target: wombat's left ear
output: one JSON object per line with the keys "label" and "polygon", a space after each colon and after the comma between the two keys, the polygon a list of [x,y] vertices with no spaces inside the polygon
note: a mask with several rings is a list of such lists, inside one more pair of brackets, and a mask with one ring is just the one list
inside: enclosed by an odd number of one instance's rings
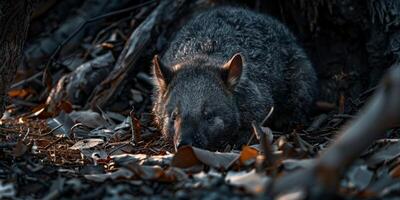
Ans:
{"label": "wombat's left ear", "polygon": [[227,82],[228,87],[233,88],[238,82],[242,73],[243,64],[243,60],[241,55],[240,53],[236,53],[227,63],[224,64],[223,69],[224,71],[223,78],[225,82],[226,84]]}
{"label": "wombat's left ear", "polygon": [[153,72],[156,78],[158,89],[162,92],[164,92],[172,78],[173,74],[172,70],[165,65],[161,62],[158,55],[155,55],[153,59]]}

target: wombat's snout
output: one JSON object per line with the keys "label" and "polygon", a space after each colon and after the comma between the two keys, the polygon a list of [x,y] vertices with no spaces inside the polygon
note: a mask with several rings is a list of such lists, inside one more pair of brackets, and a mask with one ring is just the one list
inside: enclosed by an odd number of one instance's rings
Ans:
{"label": "wombat's snout", "polygon": [[178,149],[184,146],[192,146],[193,144],[193,139],[191,138],[182,138],[181,140],[180,138],[176,145],[177,150]]}
{"label": "wombat's snout", "polygon": [[175,149],[178,149],[184,146],[192,146],[194,141],[192,135],[191,131],[189,130],[182,131],[182,128],[177,128],[176,130],[175,128],[174,143]]}
{"label": "wombat's snout", "polygon": [[190,131],[186,131],[178,133],[177,134],[178,137],[176,137],[175,144],[175,148],[178,149],[184,146],[191,146],[199,148],[205,148],[206,143],[205,142],[207,141],[203,141],[198,133],[191,130]]}

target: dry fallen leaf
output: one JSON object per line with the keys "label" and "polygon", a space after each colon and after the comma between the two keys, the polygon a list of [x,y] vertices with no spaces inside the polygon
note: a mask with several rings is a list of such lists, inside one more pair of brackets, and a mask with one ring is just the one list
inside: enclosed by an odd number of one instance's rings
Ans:
{"label": "dry fallen leaf", "polygon": [[99,182],[103,182],[108,179],[110,179],[114,180],[118,178],[120,178],[131,179],[134,175],[134,173],[133,172],[129,170],[124,168],[121,168],[114,172],[110,172],[105,174],[94,174],[84,175],[85,178],[92,181]]}
{"label": "dry fallen leaf", "polygon": [[125,164],[132,163],[130,162],[135,162],[142,165],[151,165],[168,166],[170,165],[173,157],[173,154],[151,156],[144,154],[119,154],[117,155],[111,155],[110,158],[114,160],[114,161],[117,165],[122,166]]}
{"label": "dry fallen leaf", "polygon": [[104,143],[104,141],[103,139],[95,138],[89,138],[91,139],[87,139],[81,140],[79,141],[69,148],[70,149],[74,150],[78,150],[92,148],[100,144]]}
{"label": "dry fallen leaf", "polygon": [[391,177],[395,178],[399,178],[400,176],[400,165],[397,165],[397,166],[393,168],[390,172]]}
{"label": "dry fallen leaf", "polygon": [[265,189],[270,180],[270,178],[262,174],[257,173],[254,169],[249,172],[242,171],[240,172],[229,171],[226,176],[225,179],[228,183],[234,186],[241,187],[243,187],[245,190],[254,194],[258,194],[262,193]]}
{"label": "dry fallen leaf", "polygon": [[372,154],[367,160],[368,165],[370,166],[374,166],[379,164],[385,161],[388,161],[397,157],[400,156],[400,142],[395,142],[397,143],[391,143],[383,147],[377,151]]}
{"label": "dry fallen leaf", "polygon": [[155,166],[140,165],[134,162],[123,166],[134,172],[140,179],[145,180],[154,180],[164,182],[173,182],[179,180],[187,179],[187,175],[184,172],[177,168],[170,168],[167,170],[165,170],[159,166],[155,165]]}
{"label": "dry fallen leaf", "polygon": [[74,111],[69,114],[70,118],[76,123],[81,123],[86,126],[92,128],[104,127],[108,124],[106,120],[104,120],[100,114],[91,110],[86,110],[82,111]]}
{"label": "dry fallen leaf", "polygon": [[260,152],[256,149],[252,147],[246,146],[244,146],[240,154],[239,161],[240,165],[247,165],[253,162],[255,162],[256,158],[259,153]]}
{"label": "dry fallen leaf", "polygon": [[187,168],[191,167],[195,165],[201,164],[200,160],[197,158],[193,151],[192,147],[186,146],[179,149],[178,150],[173,157],[171,164],[171,166],[182,168]]}
{"label": "dry fallen leaf", "polygon": [[173,157],[171,165],[175,167],[183,168],[187,168],[192,167],[199,164],[204,164],[211,167],[219,169],[226,169],[230,167],[240,156],[240,154],[234,153],[230,153],[212,152],[207,150],[201,149],[194,147],[186,146],[179,149],[177,153]]}
{"label": "dry fallen leaf", "polygon": [[62,100],[57,104],[57,108],[61,111],[65,111],[63,112],[69,113],[73,111],[72,104],[72,103],[67,100]]}
{"label": "dry fallen leaf", "polygon": [[297,190],[291,191],[290,191],[287,193],[282,194],[276,197],[276,200],[299,200],[306,199],[306,195],[304,191],[300,189]]}
{"label": "dry fallen leaf", "polygon": [[62,112],[56,117],[47,119],[47,123],[50,128],[54,130],[52,133],[54,135],[69,136],[71,131],[71,129],[74,125],[74,123],[69,115],[63,112]]}
{"label": "dry fallen leaf", "polygon": [[369,184],[371,181],[373,177],[374,173],[368,169],[366,165],[358,165],[360,166],[355,166],[350,169],[347,173],[347,175],[351,184],[355,187],[360,190],[364,190]]}
{"label": "dry fallen leaf", "polygon": [[9,93],[7,93],[9,97],[11,97],[16,98],[14,97],[24,98],[28,96],[29,94],[33,94],[35,92],[31,89],[21,88],[23,89],[13,89],[9,91],[7,92]]}

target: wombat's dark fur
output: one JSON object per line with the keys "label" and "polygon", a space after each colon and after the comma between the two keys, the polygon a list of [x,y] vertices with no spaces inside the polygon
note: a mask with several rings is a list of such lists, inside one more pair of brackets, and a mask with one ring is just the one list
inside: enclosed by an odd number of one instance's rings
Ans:
{"label": "wombat's dark fur", "polygon": [[175,147],[182,145],[190,145],[215,150],[225,148],[226,144],[241,145],[251,134],[251,124],[253,120],[260,123],[273,106],[275,110],[272,117],[271,126],[276,129],[284,129],[294,124],[303,122],[316,94],[316,76],[313,68],[302,48],[298,45],[294,36],[284,25],[271,17],[244,9],[231,7],[219,7],[200,13],[192,19],[178,32],[161,60],[155,55],[153,69],[156,84],[154,110],[157,123],[161,126],[163,134],[174,141]]}

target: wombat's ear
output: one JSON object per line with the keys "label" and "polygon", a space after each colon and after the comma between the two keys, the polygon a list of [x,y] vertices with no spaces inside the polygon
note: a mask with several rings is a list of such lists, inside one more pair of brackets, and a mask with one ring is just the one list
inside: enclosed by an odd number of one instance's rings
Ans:
{"label": "wombat's ear", "polygon": [[158,55],[155,55],[153,59],[153,63],[154,67],[153,68],[153,72],[155,76],[157,82],[156,83],[158,86],[161,92],[164,92],[172,78],[173,73],[171,69],[164,65],[160,60]]}
{"label": "wombat's ear", "polygon": [[225,82],[226,84],[227,82],[228,87],[232,88],[236,85],[239,80],[242,73],[243,64],[243,60],[241,55],[240,53],[236,53],[227,63],[224,64],[223,69],[224,71],[223,78]]}

